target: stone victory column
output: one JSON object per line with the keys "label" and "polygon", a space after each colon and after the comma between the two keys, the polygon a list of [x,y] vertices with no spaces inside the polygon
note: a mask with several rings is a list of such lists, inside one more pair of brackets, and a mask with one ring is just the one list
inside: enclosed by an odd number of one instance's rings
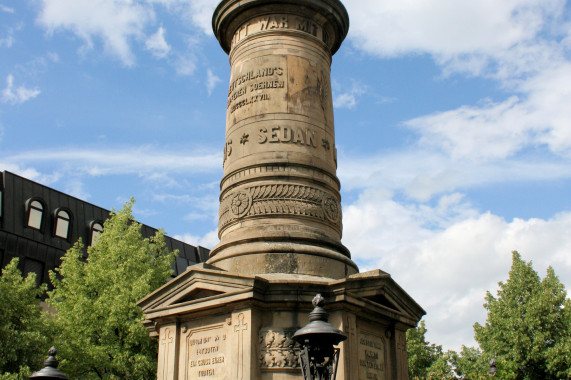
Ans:
{"label": "stone victory column", "polygon": [[330,80],[331,59],[348,32],[349,20],[346,10],[339,0],[223,0],[214,11],[213,30],[223,49],[229,54],[231,73],[226,110],[226,139],[224,147],[224,175],[221,181],[219,224],[220,243],[213,248],[207,263],[195,265],[139,302],[145,313],[147,329],[159,340],[158,379],[284,380],[301,378],[298,358],[299,348],[292,339],[293,332],[306,324],[312,298],[319,292],[326,297],[331,324],[346,333],[349,338],[340,344],[341,351],[337,379],[407,379],[405,330],[416,325],[425,311],[382,270],[360,273],[341,241],[342,223]]}

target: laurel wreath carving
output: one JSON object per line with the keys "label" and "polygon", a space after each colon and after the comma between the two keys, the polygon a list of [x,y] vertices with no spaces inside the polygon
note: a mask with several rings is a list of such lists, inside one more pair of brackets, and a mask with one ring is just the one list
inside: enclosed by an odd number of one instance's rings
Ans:
{"label": "laurel wreath carving", "polygon": [[322,190],[309,186],[293,184],[274,184],[253,186],[230,194],[223,199],[220,206],[219,220],[221,229],[238,218],[265,215],[274,215],[279,214],[308,216],[335,223],[339,228],[340,220],[340,204],[333,196]]}
{"label": "laurel wreath carving", "polygon": [[296,329],[261,329],[259,333],[260,363],[261,368],[266,369],[295,368],[299,368],[299,363],[298,359],[300,348],[299,344],[292,339]]}

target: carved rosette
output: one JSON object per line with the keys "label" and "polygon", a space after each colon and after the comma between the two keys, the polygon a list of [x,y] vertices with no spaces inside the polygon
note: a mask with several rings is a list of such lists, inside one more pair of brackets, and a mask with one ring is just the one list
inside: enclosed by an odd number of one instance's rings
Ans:
{"label": "carved rosette", "polygon": [[297,329],[269,329],[265,328],[260,330],[259,335],[260,361],[260,367],[267,370],[276,369],[295,369],[299,368],[299,363],[298,359],[301,347],[291,338]]}
{"label": "carved rosette", "polygon": [[337,223],[340,218],[340,205],[331,195],[327,194],[323,197],[322,205],[326,218],[332,222]]}
{"label": "carved rosette", "polygon": [[248,190],[240,190],[232,195],[230,202],[230,209],[231,215],[235,218],[240,218],[248,213],[252,205],[252,196]]}
{"label": "carved rosette", "polygon": [[331,194],[323,190],[311,186],[294,184],[271,184],[254,186],[229,193],[221,202],[219,216],[219,228],[222,229],[229,224],[239,219],[250,217],[278,215],[295,215],[312,217],[333,225],[336,229],[341,230],[341,205]]}

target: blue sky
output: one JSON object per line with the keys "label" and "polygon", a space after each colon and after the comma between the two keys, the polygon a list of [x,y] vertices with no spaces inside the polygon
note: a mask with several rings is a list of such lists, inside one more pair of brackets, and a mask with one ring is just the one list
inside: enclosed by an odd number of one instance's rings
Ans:
{"label": "blue sky", "polygon": [[[498,282],[507,278],[512,250],[518,250],[542,276],[551,264],[566,287],[571,287],[571,5],[564,0],[478,0],[467,2],[452,0],[346,0],[351,22],[349,36],[333,59],[332,76],[338,156],[344,211],[344,241],[362,270],[378,268],[386,271],[427,310],[428,339],[451,349],[474,344],[472,323],[485,321],[484,291],[495,291]],[[106,208],[119,208],[131,195],[136,198],[135,215],[141,222],[165,229],[170,236],[208,247],[215,245],[229,66],[227,57],[211,33],[210,18],[217,0],[0,0],[0,167]]]}

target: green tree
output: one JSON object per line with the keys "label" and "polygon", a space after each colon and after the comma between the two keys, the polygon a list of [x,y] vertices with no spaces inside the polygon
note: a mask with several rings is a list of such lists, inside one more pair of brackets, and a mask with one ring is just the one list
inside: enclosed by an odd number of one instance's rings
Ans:
{"label": "green tree", "polygon": [[457,376],[463,379],[478,379],[485,378],[489,371],[489,362],[491,358],[483,354],[479,348],[467,347],[463,345],[460,354],[450,350],[451,364]]}
{"label": "green tree", "polygon": [[566,298],[565,288],[559,281],[552,268],[548,268],[545,278],[542,281],[532,267],[532,263],[523,261],[517,252],[513,252],[512,266],[506,283],[500,282],[497,298],[487,291],[485,307],[488,311],[487,321],[483,326],[477,323],[474,326],[476,339],[484,352],[497,357],[498,368],[506,372],[505,378],[530,379],[556,379],[571,378],[571,301]]}
{"label": "green tree", "polygon": [[46,290],[45,284],[37,286],[35,273],[31,273],[24,279],[21,272],[18,268],[18,258],[14,258],[3,270],[0,279],[0,378],[5,379],[11,378],[16,379],[30,374],[30,369],[36,370],[40,368],[49,347],[49,342],[46,329],[42,319],[42,312],[39,302],[39,298]]}
{"label": "green tree", "polygon": [[136,302],[166,282],[172,273],[171,266],[176,253],[167,250],[162,231],[158,231],[154,237],[142,238],[141,225],[133,220],[132,214],[133,198],[120,211],[111,213],[110,217],[104,224],[104,231],[99,237],[96,243],[87,249],[88,256],[84,258],[84,247],[80,239],[63,257],[61,266],[49,275],[54,288],[49,294],[48,304],[56,310],[53,320],[55,329],[59,334],[57,339],[58,357],[61,361],[60,367],[70,378],[93,379],[151,379],[156,377],[157,355],[157,342],[149,336],[142,324],[144,317]]}
{"label": "green tree", "polygon": [[449,363],[449,355],[443,352],[441,345],[430,344],[425,337],[427,331],[424,320],[415,328],[407,330],[406,335],[409,376],[410,380],[421,379],[443,379],[454,378]]}

